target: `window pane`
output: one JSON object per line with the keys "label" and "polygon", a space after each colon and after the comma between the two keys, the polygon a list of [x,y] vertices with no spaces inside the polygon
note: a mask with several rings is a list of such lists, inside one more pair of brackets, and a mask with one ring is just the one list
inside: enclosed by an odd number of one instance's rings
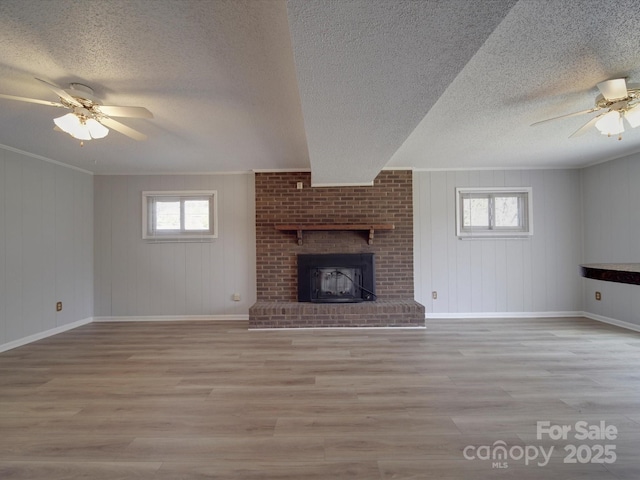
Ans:
{"label": "window pane", "polygon": [[533,235],[531,187],[456,187],[456,233],[459,238],[524,238]]}
{"label": "window pane", "polygon": [[517,228],[521,226],[520,212],[519,207],[519,198],[516,196],[497,196],[494,198],[495,204],[495,227],[508,227]]}
{"label": "window pane", "polygon": [[157,231],[180,230],[180,204],[179,200],[174,201],[155,201],[155,228]]}
{"label": "window pane", "polygon": [[209,200],[185,200],[184,204],[185,218],[185,225],[184,227],[186,231],[209,231],[209,221],[210,217],[209,212]]}
{"label": "window pane", "polygon": [[482,227],[489,228],[489,202],[488,198],[468,198],[463,198],[463,227]]}

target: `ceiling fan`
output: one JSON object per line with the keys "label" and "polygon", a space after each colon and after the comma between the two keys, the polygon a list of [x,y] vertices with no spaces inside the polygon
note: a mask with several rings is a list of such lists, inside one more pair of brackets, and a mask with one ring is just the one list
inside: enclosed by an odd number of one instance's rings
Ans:
{"label": "ceiling fan", "polygon": [[533,123],[532,126],[554,120],[586,114],[602,110],[602,112],[593,118],[572,134],[569,138],[575,137],[583,134],[595,126],[601,134],[609,136],[619,135],[617,140],[621,140],[621,134],[625,131],[623,119],[633,128],[640,126],[640,85],[627,84],[625,78],[619,78],[598,83],[597,87],[601,93],[595,98],[595,106],[589,109],[556,117]]}
{"label": "ceiling fan", "polygon": [[54,119],[57,128],[80,140],[82,145],[84,140],[103,138],[109,133],[109,128],[136,140],[146,140],[147,136],[136,130],[110,117],[149,118],[153,118],[153,114],[144,107],[120,106],[103,105],[98,102],[93,95],[93,90],[88,86],[78,83],[71,83],[67,90],[41,79],[36,78],[59,96],[59,102],[49,101],[3,94],[0,94],[1,98],[70,109],[70,113]]}

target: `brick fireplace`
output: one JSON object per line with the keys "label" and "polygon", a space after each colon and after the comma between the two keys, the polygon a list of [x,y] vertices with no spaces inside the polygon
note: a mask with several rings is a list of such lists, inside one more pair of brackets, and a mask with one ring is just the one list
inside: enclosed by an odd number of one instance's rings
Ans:
{"label": "brick fireplace", "polygon": [[[412,172],[404,170],[380,172],[372,187],[326,187],[310,188],[310,172],[255,173],[257,273],[257,302],[249,309],[250,328],[338,326],[343,327],[377,326],[424,326],[424,307],[414,300],[413,273],[413,219]],[[323,304],[298,302],[297,261],[299,254],[364,254],[374,253],[376,300],[371,302],[340,304]],[[370,230],[277,230],[284,225],[306,226],[311,225],[392,225],[394,229]]]}

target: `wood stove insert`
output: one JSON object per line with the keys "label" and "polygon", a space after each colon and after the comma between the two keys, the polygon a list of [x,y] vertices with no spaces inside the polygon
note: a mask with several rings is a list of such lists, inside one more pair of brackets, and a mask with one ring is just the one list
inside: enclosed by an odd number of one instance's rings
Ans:
{"label": "wood stove insert", "polygon": [[298,254],[298,302],[329,303],[354,303],[375,300],[375,262],[373,253],[363,253],[359,254]]}

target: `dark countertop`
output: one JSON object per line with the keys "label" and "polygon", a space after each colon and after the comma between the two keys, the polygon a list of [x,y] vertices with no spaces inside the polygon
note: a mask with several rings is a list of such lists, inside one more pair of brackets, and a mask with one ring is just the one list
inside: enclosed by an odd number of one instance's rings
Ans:
{"label": "dark countertop", "polygon": [[586,278],[596,279],[597,280],[614,282],[640,285],[640,263],[596,263],[592,264],[584,264],[580,265],[581,275]]}

